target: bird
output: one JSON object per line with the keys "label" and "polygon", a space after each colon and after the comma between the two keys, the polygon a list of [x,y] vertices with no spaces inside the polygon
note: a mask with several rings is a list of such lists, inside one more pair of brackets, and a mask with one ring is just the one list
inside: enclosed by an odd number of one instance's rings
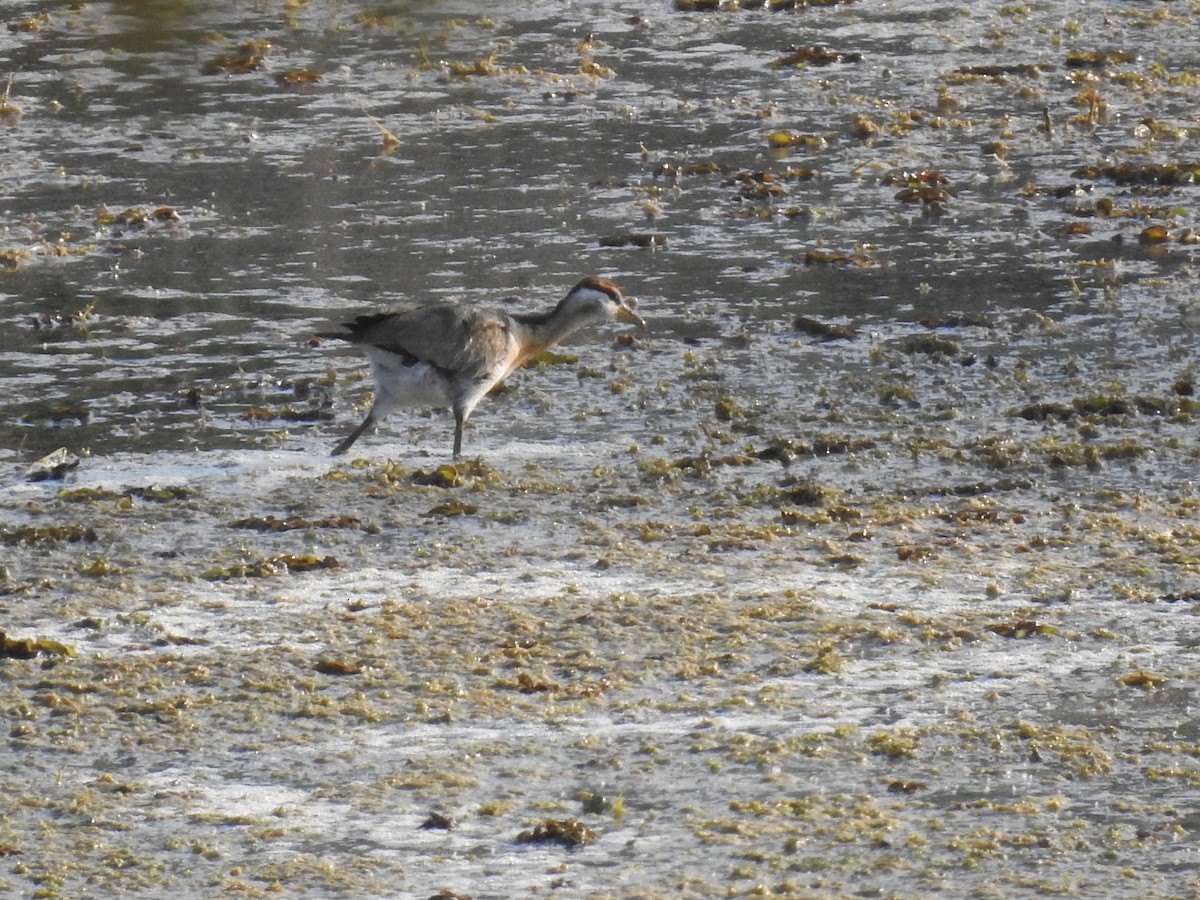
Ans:
{"label": "bird", "polygon": [[538,313],[513,313],[439,301],[362,316],[340,326],[343,330],[318,333],[318,337],[344,340],[363,349],[371,364],[375,393],[373,404],[360,425],[331,452],[335,456],[345,454],[363,433],[397,409],[417,407],[449,408],[454,416],[453,459],[461,457],[464,425],[477,405],[494,387],[522,365],[582,327],[618,319],[643,329],[647,326],[612,280],[592,275],[582,278],[552,310]]}

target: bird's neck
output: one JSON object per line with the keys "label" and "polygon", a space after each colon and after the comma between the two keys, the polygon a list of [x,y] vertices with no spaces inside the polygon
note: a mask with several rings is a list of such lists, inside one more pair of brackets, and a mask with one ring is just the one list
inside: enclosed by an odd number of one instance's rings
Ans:
{"label": "bird's neck", "polygon": [[511,316],[522,333],[519,339],[523,350],[522,356],[527,359],[554,345],[582,326],[588,324],[587,320],[565,315],[564,305],[561,303],[553,309],[544,313],[520,314]]}

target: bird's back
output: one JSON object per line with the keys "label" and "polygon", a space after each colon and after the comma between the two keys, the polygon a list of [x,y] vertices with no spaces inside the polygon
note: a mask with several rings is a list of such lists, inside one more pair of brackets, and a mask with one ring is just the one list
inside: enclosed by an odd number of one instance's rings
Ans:
{"label": "bird's back", "polygon": [[470,381],[489,377],[494,371],[506,369],[516,350],[511,336],[512,320],[505,315],[453,303],[435,303],[356,317],[353,322],[343,323],[343,332],[324,332],[322,336],[340,338],[367,348],[374,348],[399,357],[407,364],[426,363],[457,379]]}

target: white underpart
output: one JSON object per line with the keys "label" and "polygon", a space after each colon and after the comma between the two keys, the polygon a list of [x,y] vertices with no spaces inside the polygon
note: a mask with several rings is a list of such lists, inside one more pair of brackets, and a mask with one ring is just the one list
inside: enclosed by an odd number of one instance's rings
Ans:
{"label": "white underpart", "polygon": [[380,419],[399,409],[424,407],[443,408],[451,407],[454,401],[453,386],[443,373],[427,363],[406,364],[402,358],[378,347],[366,346],[365,351],[371,363],[375,387],[375,398],[372,412],[376,419]]}

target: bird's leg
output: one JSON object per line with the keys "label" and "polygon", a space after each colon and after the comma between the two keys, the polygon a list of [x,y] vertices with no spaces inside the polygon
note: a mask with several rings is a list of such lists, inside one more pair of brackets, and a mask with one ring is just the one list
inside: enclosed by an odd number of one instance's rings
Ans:
{"label": "bird's leg", "polygon": [[336,456],[344,454],[366,430],[375,424],[376,420],[372,412],[368,413],[360,425],[344,440],[333,450],[331,455]]}
{"label": "bird's leg", "polygon": [[465,422],[465,416],[462,410],[456,406],[453,411],[455,420],[455,430],[453,452],[453,458],[457,460],[461,454],[463,430]]}

